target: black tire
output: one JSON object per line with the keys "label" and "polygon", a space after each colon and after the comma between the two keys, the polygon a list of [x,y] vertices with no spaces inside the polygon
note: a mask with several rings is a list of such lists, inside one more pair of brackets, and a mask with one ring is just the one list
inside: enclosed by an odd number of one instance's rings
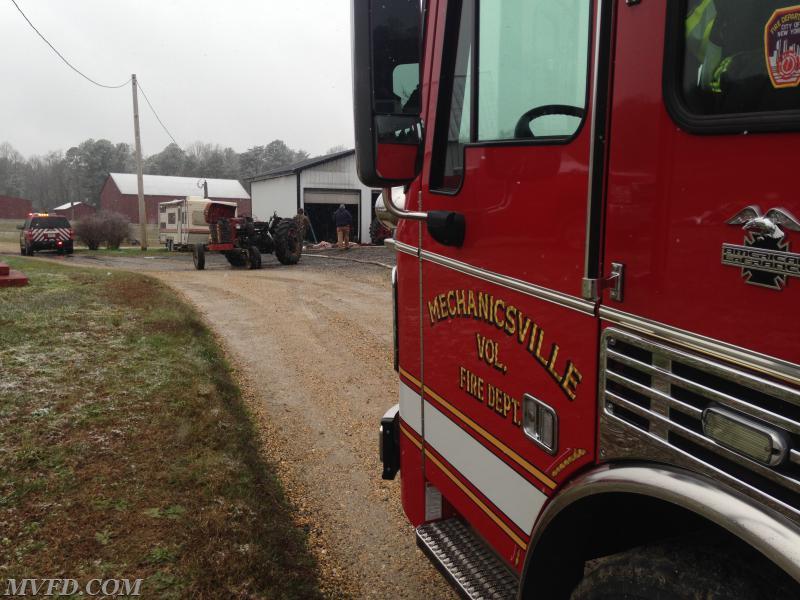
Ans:
{"label": "black tire", "polygon": [[261,269],[262,261],[260,252],[256,246],[250,246],[248,252],[247,264],[250,269]]}
{"label": "black tire", "polygon": [[669,544],[641,547],[601,559],[597,563],[596,567],[589,571],[571,594],[570,600],[775,600],[792,598],[756,567],[748,567],[744,558],[716,547],[689,544]]}
{"label": "black tire", "polygon": [[383,245],[385,240],[391,237],[391,230],[384,225],[376,218],[372,222],[369,230],[371,242],[377,245]]}
{"label": "black tire", "polygon": [[195,244],[193,248],[193,262],[196,270],[204,270],[205,266],[205,247],[201,244]]}
{"label": "black tire", "polygon": [[277,258],[281,264],[288,265],[297,264],[300,259],[302,252],[302,242],[296,222],[292,219],[283,219],[275,226],[275,253]]}
{"label": "black tire", "polygon": [[247,262],[245,257],[240,250],[234,250],[236,251],[225,252],[225,256],[227,260],[232,267],[241,267],[246,266]]}

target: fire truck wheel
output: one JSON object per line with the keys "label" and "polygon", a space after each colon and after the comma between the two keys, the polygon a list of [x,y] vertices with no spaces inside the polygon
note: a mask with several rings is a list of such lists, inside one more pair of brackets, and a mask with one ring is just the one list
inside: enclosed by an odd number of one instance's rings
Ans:
{"label": "fire truck wheel", "polygon": [[205,266],[205,250],[203,244],[195,244],[193,250],[193,261],[194,265],[197,270],[204,270]]}
{"label": "fire truck wheel", "polygon": [[248,265],[250,269],[260,269],[262,263],[260,251],[254,246],[250,246],[248,253]]}
{"label": "fire truck wheel", "polygon": [[774,582],[782,578],[771,579],[757,566],[764,561],[747,561],[742,557],[717,547],[673,543],[637,548],[598,560],[595,568],[586,574],[570,596],[570,600],[765,600],[784,597]]}
{"label": "fire truck wheel", "polygon": [[302,251],[302,243],[296,222],[292,219],[283,219],[275,226],[275,254],[281,264],[288,265],[296,264],[300,259]]}

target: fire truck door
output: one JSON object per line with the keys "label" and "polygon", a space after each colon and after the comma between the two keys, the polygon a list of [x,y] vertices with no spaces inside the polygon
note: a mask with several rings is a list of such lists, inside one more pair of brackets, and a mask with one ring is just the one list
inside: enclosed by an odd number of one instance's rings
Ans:
{"label": "fire truck door", "polygon": [[655,330],[671,337],[690,335],[697,342],[710,338],[721,355],[736,356],[743,347],[760,369],[776,368],[780,362],[800,364],[800,330],[792,316],[800,302],[800,202],[797,162],[800,122],[800,6],[787,0],[697,1],[685,0],[673,2],[644,2],[630,8],[619,2],[612,108],[606,219],[605,272],[613,261],[625,264],[624,296],[621,303],[605,297],[600,316],[612,324]]}
{"label": "fire truck door", "polygon": [[432,66],[431,113],[420,197],[423,210],[453,210],[465,216],[467,233],[461,248],[443,246],[422,231],[422,290],[423,382],[405,376],[404,383],[424,390],[421,414],[411,421],[424,452],[426,478],[430,485],[426,518],[437,518],[437,491],[446,497],[442,510],[454,507],[515,566],[520,567],[533,525],[548,496],[573,472],[594,458],[597,327],[592,304],[580,298],[584,270],[590,140],[593,4],[580,0],[555,3],[548,0],[451,0],[438,3],[436,53]]}

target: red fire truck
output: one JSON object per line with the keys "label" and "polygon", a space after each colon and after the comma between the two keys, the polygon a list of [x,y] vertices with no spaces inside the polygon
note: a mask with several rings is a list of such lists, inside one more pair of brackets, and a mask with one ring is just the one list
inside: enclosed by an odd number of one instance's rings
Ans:
{"label": "red fire truck", "polygon": [[471,598],[603,599],[800,598],[800,253],[800,86],[800,6],[790,0],[352,0],[355,125],[359,178],[372,187],[406,186],[403,206],[384,191],[385,215],[395,228],[395,361],[400,380],[399,403],[380,423],[384,478],[402,470],[401,500],[421,546],[464,595]]}

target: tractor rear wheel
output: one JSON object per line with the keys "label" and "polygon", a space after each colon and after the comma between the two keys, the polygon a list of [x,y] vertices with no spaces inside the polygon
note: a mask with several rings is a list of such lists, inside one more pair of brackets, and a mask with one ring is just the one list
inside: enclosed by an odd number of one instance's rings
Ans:
{"label": "tractor rear wheel", "polygon": [[204,270],[205,266],[205,249],[203,244],[195,244],[193,250],[193,261],[194,265],[197,270]]}
{"label": "tractor rear wheel", "polygon": [[260,252],[256,246],[250,246],[248,253],[248,265],[250,269],[260,269],[262,263],[261,256]]}
{"label": "tractor rear wheel", "polygon": [[380,222],[377,218],[374,218],[370,226],[370,237],[373,244],[378,245],[383,245],[385,240],[393,235],[392,234],[391,230]]}
{"label": "tractor rear wheel", "polygon": [[281,264],[288,265],[296,264],[300,259],[302,251],[302,242],[296,222],[292,219],[283,219],[275,226],[275,254]]}

